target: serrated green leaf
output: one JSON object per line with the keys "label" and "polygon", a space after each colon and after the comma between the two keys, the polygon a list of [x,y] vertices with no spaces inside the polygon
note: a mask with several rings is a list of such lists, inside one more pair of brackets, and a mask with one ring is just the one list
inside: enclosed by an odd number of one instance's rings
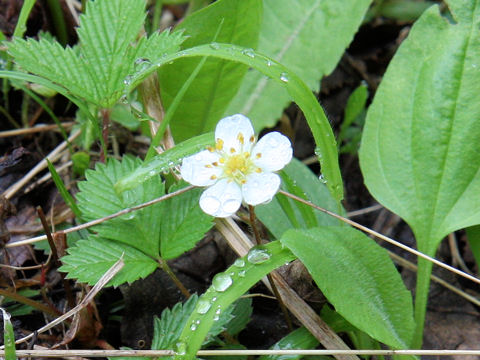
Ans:
{"label": "serrated green leaf", "polygon": [[[77,195],[77,204],[85,219],[92,220],[107,216],[126,208],[134,206],[164,195],[164,187],[159,176],[153,177],[136,188],[119,194],[114,190],[114,186],[118,180],[133,172],[141,164],[141,160],[125,156],[121,162],[113,159],[109,160],[107,165],[99,163],[96,164],[96,170],[86,170],[86,180],[78,184],[80,191]],[[101,237],[130,245],[155,258],[159,257],[160,237],[160,216],[163,206],[162,202],[108,221],[93,227]]]}
{"label": "serrated green leaf", "polygon": [[[432,7],[424,13],[411,30],[408,38],[404,41],[390,64],[368,113],[360,153],[360,164],[368,189],[379,202],[403,218],[413,229],[419,250],[433,257],[442,238],[452,231],[480,223],[480,141],[480,105],[476,96],[480,90],[480,74],[478,70],[480,54],[480,2],[476,0],[448,1],[457,24],[451,23],[440,15],[437,5]],[[417,278],[416,309],[417,332],[414,347],[421,347],[425,311],[432,263],[420,258]]]}
{"label": "serrated green leaf", "polygon": [[378,340],[394,348],[408,348],[411,342],[415,327],[411,295],[405,287],[396,269],[385,250],[361,232],[349,227],[327,227],[304,230],[289,230],[282,236],[281,241],[288,248],[303,262],[317,284],[327,298],[341,315],[356,327]]}
{"label": "serrated green leaf", "polygon": [[[203,189],[193,189],[166,201],[164,206],[162,219],[161,236],[161,256],[166,260],[174,258],[193,248],[197,242],[201,240],[205,234],[213,225],[213,218],[202,211],[199,206],[199,199]],[[184,187],[185,183],[170,188],[170,192],[178,190]]]}
{"label": "serrated green leaf", "polygon": [[[301,207],[307,207],[278,193],[271,202],[264,205],[260,205],[255,208],[256,215],[274,236],[278,239],[282,236],[285,231],[292,228],[307,228],[312,226],[307,224],[300,210]],[[306,199],[329,210],[336,212],[338,211],[338,206],[325,185],[308,167],[295,159],[293,159],[281,172],[283,178],[288,178],[293,185],[300,191],[297,195]],[[321,212],[315,211],[313,215],[316,222],[313,226],[321,225],[339,225],[339,221]],[[290,191],[283,182],[281,188],[286,191]]]}
{"label": "serrated green leaf", "polygon": [[146,277],[156,269],[158,264],[150,257],[130,246],[101,238],[97,236],[90,236],[85,240],[80,240],[76,242],[75,246],[68,249],[68,255],[61,258],[63,264],[58,270],[68,273],[67,278],[73,278],[79,281],[94,285],[109,268],[122,257],[125,264],[124,268],[109,282],[108,286],[117,286],[126,282],[130,283],[138,279]]}
{"label": "serrated green leaf", "polygon": [[234,336],[241,332],[246,326],[251,319],[251,316],[253,311],[252,302],[252,298],[240,298],[235,302],[233,311],[231,312],[232,318],[226,326],[226,332],[231,335]]}
{"label": "serrated green leaf", "polygon": [[101,106],[110,107],[121,96],[124,86],[123,82],[126,76],[132,72],[135,58],[135,51],[131,44],[135,42],[145,19],[145,2],[136,0],[89,1],[86,13],[80,16],[80,25],[78,29],[78,33],[80,44],[80,49],[91,72],[95,79],[95,84],[98,90]]}
{"label": "serrated green leaf", "polygon": [[[372,0],[306,0],[302,1],[282,0],[264,0],[263,20],[258,48],[258,52],[266,55],[281,63],[299,76],[308,86],[312,91],[318,91],[321,78],[332,71],[350,42],[361,23]],[[291,100],[288,94],[282,87],[257,72],[248,72],[239,91],[225,113],[226,114],[242,113],[248,116],[253,120],[256,130],[274,126],[281,113]]]}
{"label": "serrated green leaf", "polygon": [[[196,135],[214,130],[215,126],[238,89],[248,67],[220,59],[209,58],[203,66],[184,96],[184,102],[190,105],[177,108],[173,117],[171,127],[173,135],[177,141],[182,141]],[[184,43],[185,48],[213,42],[231,43],[247,47],[256,47],[260,26],[262,11],[262,0],[221,0],[215,2],[207,7],[188,16],[177,28],[184,31],[189,38]],[[162,67],[159,72],[162,98],[167,109],[170,105],[182,86],[201,60],[197,59],[183,59],[170,65]]]}

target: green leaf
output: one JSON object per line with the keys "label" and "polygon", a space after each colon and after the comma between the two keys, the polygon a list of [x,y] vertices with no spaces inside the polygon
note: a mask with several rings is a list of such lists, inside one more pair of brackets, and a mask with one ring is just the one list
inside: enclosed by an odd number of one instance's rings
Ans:
{"label": "green leaf", "polygon": [[178,144],[174,147],[168,150],[146,162],[132,172],[119,179],[115,185],[115,190],[120,193],[135,188],[147,180],[159,174],[159,173],[168,171],[175,166],[179,165],[183,158],[205,149],[208,146],[214,145],[214,133],[207,133],[190,139]]}
{"label": "green leaf", "polygon": [[76,242],[75,246],[68,249],[68,255],[64,256],[61,260],[63,264],[59,270],[68,273],[67,278],[73,278],[79,281],[94,285],[122,255],[125,264],[124,268],[109,282],[108,286],[117,286],[126,282],[130,283],[140,278],[144,278],[150,274],[156,269],[158,264],[150,257],[130,246],[101,238],[97,236],[90,236],[85,240],[80,240]]}
{"label": "green leaf", "polygon": [[305,265],[319,287],[338,312],[349,322],[372,337],[394,348],[408,348],[410,344],[414,330],[413,312],[411,295],[405,287],[396,269],[385,250],[361,232],[349,227],[321,227],[305,230],[289,230],[283,235],[281,242],[291,250]]}
{"label": "green leaf", "polygon": [[338,161],[338,154],[335,140],[329,122],[315,97],[304,83],[294,73],[290,73],[287,68],[267,57],[248,49],[232,45],[216,43],[212,45],[202,45],[165,56],[152,66],[136,73],[126,90],[127,92],[132,90],[158,67],[181,58],[200,56],[211,56],[245,64],[258,70],[283,85],[293,99],[302,110],[312,131],[317,146],[316,150],[327,186],[335,199],[339,202],[343,199],[343,186]]}
{"label": "green leaf", "polygon": [[240,298],[233,304],[235,305],[232,312],[232,318],[226,325],[226,332],[231,335],[234,336],[241,332],[246,326],[251,319],[251,316],[253,311],[252,302],[252,298]]}
{"label": "green leaf", "polygon": [[[308,226],[300,209],[304,211],[313,209],[303,204],[288,198],[281,194],[277,194],[271,202],[264,205],[260,205],[255,208],[256,215],[274,236],[278,239],[282,236],[285,231],[292,228],[307,229],[305,228],[321,225],[339,225],[339,221],[323,213],[316,211],[313,214],[315,223]],[[290,183],[295,184],[296,195],[306,199],[327,209],[336,212],[338,211],[338,205],[329,192],[325,184],[305,165],[293,157],[291,162],[282,170],[281,175],[283,179],[281,189],[291,192],[285,184],[285,179],[288,179]]]}
{"label": "green leaf", "polygon": [[3,340],[5,348],[5,360],[15,360],[17,359],[16,355],[15,342],[14,330],[11,321],[11,315],[6,312],[3,308],[0,308],[2,313],[3,323]]}
{"label": "green leaf", "polygon": [[[480,74],[478,70],[480,54],[480,2],[472,0],[448,1],[457,24],[451,23],[440,15],[438,7],[434,6],[427,10],[413,27],[390,64],[368,113],[360,153],[360,164],[368,189],[379,202],[403,218],[412,227],[420,251],[433,256],[442,238],[452,231],[480,223],[480,141],[480,105],[475,94],[480,90]],[[429,282],[432,264],[420,258],[417,278],[416,309],[417,332],[414,347],[420,347],[421,343]]]}
{"label": "green leaf", "polygon": [[[230,101],[236,93],[247,70],[246,66],[220,59],[210,58],[203,66],[184,96],[183,101],[190,105],[178,107],[173,117],[171,127],[173,135],[178,142],[206,132],[214,130],[216,124],[221,117]],[[214,41],[235,44],[247,47],[256,47],[259,35],[262,12],[262,0],[219,0],[209,6],[186,17],[177,29],[184,31],[189,38],[184,43],[185,48],[210,43]],[[201,60],[193,59],[183,59],[172,64],[161,68],[159,72],[162,98],[167,109],[170,105],[182,86]]]}
{"label": "green leaf", "polygon": [[[340,146],[344,140],[351,140],[353,139],[348,137],[348,131],[352,125],[359,121],[359,119],[364,118],[365,114],[366,105],[368,98],[368,86],[365,84],[361,84],[353,91],[348,100],[346,105],[344,118],[340,128],[340,131],[337,138],[337,142]],[[360,133],[360,130],[357,131]]]}
{"label": "green leaf", "polygon": [[[301,327],[291,332],[269,348],[272,350],[280,350],[303,349],[313,349],[318,346],[319,342],[305,327]],[[304,355],[263,355],[258,358],[258,360],[298,360],[304,357]]]}
{"label": "green leaf", "polygon": [[53,180],[60,194],[65,202],[70,208],[72,210],[76,217],[81,217],[81,213],[75,201],[75,200],[66,188],[63,182],[52,163],[46,158],[48,168],[51,174]]}
{"label": "green leaf", "polygon": [[[280,0],[264,0],[263,20],[259,43],[257,51],[281,63],[301,78],[311,90],[318,92],[321,78],[333,70],[359,27],[372,0],[308,0],[302,1]],[[227,109],[226,114],[243,113],[252,119],[257,130],[274,126],[281,113],[291,100],[285,90],[276,83],[271,81],[257,72],[249,72],[246,76],[238,93]]]}
{"label": "green leaf", "polygon": [[[294,259],[293,255],[288,249],[284,249],[277,240],[260,247],[256,247],[252,248],[247,256],[239,259],[230,267],[225,272],[217,274],[212,281],[212,286],[200,297],[195,309],[191,314],[180,336],[176,345],[177,356],[174,359],[190,360],[194,358],[196,353],[202,344],[210,329],[219,318],[222,312],[231,304],[248,290],[252,286],[272,270]],[[193,323],[197,326],[192,327]]]}
{"label": "green leaf", "polygon": [[[197,242],[201,240],[205,234],[213,225],[213,218],[202,211],[199,206],[199,199],[203,189],[193,189],[166,201],[163,210],[161,233],[161,254],[163,259],[172,259],[193,248]],[[184,187],[185,183],[172,187],[169,192],[178,190]]]}
{"label": "green leaf", "polygon": [[[92,220],[104,217],[125,209],[159,197],[164,195],[164,187],[159,176],[153,177],[134,189],[119,194],[114,189],[115,182],[131,173],[141,164],[141,160],[125,156],[121,162],[113,159],[109,160],[107,165],[97,162],[95,170],[86,170],[86,180],[78,184],[80,191],[77,195],[77,204],[86,220]],[[159,257],[160,237],[160,216],[163,206],[162,202],[108,221],[94,227],[95,230],[101,237],[130,245],[141,251],[155,258]]]}

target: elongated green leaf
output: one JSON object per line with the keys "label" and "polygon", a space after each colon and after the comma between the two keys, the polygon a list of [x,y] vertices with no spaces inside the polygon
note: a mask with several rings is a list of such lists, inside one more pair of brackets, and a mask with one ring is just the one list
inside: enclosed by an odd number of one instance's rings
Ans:
{"label": "elongated green leaf", "polygon": [[378,340],[394,348],[408,348],[412,338],[414,330],[412,299],[395,267],[391,261],[386,251],[362,233],[350,227],[321,227],[305,230],[289,230],[283,235],[281,242],[291,250],[305,265],[315,281],[324,294],[342,316],[356,327]]}
{"label": "elongated green leaf", "polygon": [[[301,349],[313,349],[320,343],[305,327],[301,327],[291,332],[286,336],[269,348],[272,350],[278,350]],[[264,355],[259,357],[259,360],[298,360],[304,357],[303,355]]]}
{"label": "elongated green leaf", "polygon": [[287,262],[294,259],[293,254],[287,249],[282,248],[281,244],[276,241],[265,245],[261,247],[256,247],[252,248],[247,256],[239,259],[230,267],[225,272],[217,274],[212,281],[212,286],[200,297],[196,307],[190,316],[177,342],[177,354],[176,359],[189,360],[194,359],[196,353],[202,344],[209,330],[218,319],[222,312],[234,301],[246,292],[253,285],[271,271]]}
{"label": "elongated green leaf", "polygon": [[0,308],[2,313],[3,323],[3,338],[5,349],[5,360],[16,360],[15,338],[14,334],[14,330],[11,321],[11,315],[6,312],[3,308]]}
{"label": "elongated green leaf", "polygon": [[124,268],[110,281],[109,286],[117,286],[126,282],[130,283],[140,278],[146,277],[156,269],[158,264],[150,257],[130,246],[101,238],[97,236],[91,236],[87,239],[76,242],[75,246],[68,249],[68,255],[64,256],[61,260],[63,264],[59,270],[68,273],[67,278],[73,278],[79,281],[94,285],[117,260],[122,256],[125,264]]}
{"label": "elongated green leaf", "polygon": [[[418,249],[433,256],[442,237],[455,230],[480,223],[480,141],[480,104],[476,96],[480,90],[480,74],[478,70],[480,55],[480,2],[476,0],[448,1],[457,24],[453,24],[441,16],[436,5],[426,11],[413,27],[408,38],[402,45],[390,65],[368,113],[360,155],[361,166],[367,187],[378,201],[407,221],[415,233]],[[419,267],[416,297],[416,312],[417,330],[415,348],[421,344],[431,264],[419,258]]]}
{"label": "elongated green leaf", "polygon": [[[209,58],[184,96],[184,101],[190,105],[179,107],[174,114],[171,125],[172,131],[176,140],[181,141],[208,131],[212,131],[239,87],[247,68],[246,66],[220,59]],[[185,48],[210,43],[214,41],[239,45],[246,47],[256,47],[259,33],[262,13],[262,0],[220,0],[201,10],[194,13],[186,18],[176,29],[183,30],[188,37],[184,44]],[[182,60],[166,66],[159,70],[162,100],[168,108],[184,83],[200,61],[199,59],[182,59]]]}
{"label": "elongated green leaf", "polygon": [[52,163],[46,158],[48,168],[51,174],[53,180],[58,190],[66,204],[68,205],[75,215],[77,217],[81,217],[81,213],[75,201],[75,200],[66,188],[63,182]]}
{"label": "elongated green leaf", "polygon": [[[282,236],[285,231],[292,228],[303,228],[314,227],[320,225],[339,225],[339,221],[323,213],[316,211],[312,214],[315,224],[307,223],[300,209],[303,208],[305,211],[313,209],[286,197],[278,193],[270,203],[264,205],[260,205],[255,208],[256,215],[274,236],[278,239]],[[288,178],[290,183],[294,184],[299,191],[296,195],[302,197],[331,211],[338,212],[338,207],[336,201],[332,197],[324,183],[316,176],[311,171],[308,167],[296,159],[292,159],[289,165],[284,168],[281,173],[283,181],[281,186],[283,190],[291,192],[287,187],[284,180]]]}
{"label": "elongated green leaf", "polygon": [[[199,206],[199,200],[202,190],[200,189],[194,189],[166,201],[163,211],[161,233],[161,254],[164,259],[171,259],[176,257],[193,248],[197,242],[201,240],[205,234],[213,225],[213,218],[202,211]],[[183,186],[176,186],[169,191],[172,192],[186,186],[182,184]]]}
{"label": "elongated green leaf", "polygon": [[302,110],[312,131],[317,147],[316,152],[322,167],[322,171],[327,186],[335,199],[339,202],[343,197],[343,187],[338,162],[338,155],[332,129],[323,111],[315,97],[301,79],[282,65],[269,58],[257,53],[252,50],[232,45],[215,43],[208,45],[203,45],[181,51],[175,54],[165,56],[154,65],[135,74],[126,88],[126,92],[133,90],[141,81],[154,72],[156,68],[180,58],[200,56],[211,56],[245,64],[258,70],[283,85],[293,99]]}
{"label": "elongated green leaf", "polygon": [[[318,92],[321,78],[333,70],[344,51],[348,46],[361,23],[372,0],[264,0],[264,13],[258,48],[258,52],[266,55],[281,63],[294,72],[306,83],[311,90]],[[251,117],[257,130],[273,126],[290,100],[286,91],[276,83],[256,72],[250,72],[246,76],[238,93],[227,109],[227,114],[240,112]]]}
{"label": "elongated green leaf", "polygon": [[129,174],[118,180],[114,187],[116,191],[120,193],[127,190],[133,189],[149,179],[157,175],[162,172],[167,172],[172,168],[180,164],[183,158],[205,149],[208,146],[212,146],[214,143],[214,133],[207,133],[190,139],[178,144],[174,147],[168,150],[146,162]]}
{"label": "elongated green leaf", "polygon": [[[126,156],[121,162],[111,159],[107,165],[97,163],[95,170],[87,170],[85,181],[78,184],[80,191],[77,195],[78,206],[86,220],[92,220],[110,215],[124,209],[153,199],[164,195],[164,187],[159,176],[154,177],[134,189],[119,194],[114,189],[114,185],[117,181],[133,171],[141,164],[141,160]],[[163,204],[159,203],[108,221],[93,227],[101,237],[127,244],[132,246],[155,258],[159,256],[160,238],[160,216]]]}

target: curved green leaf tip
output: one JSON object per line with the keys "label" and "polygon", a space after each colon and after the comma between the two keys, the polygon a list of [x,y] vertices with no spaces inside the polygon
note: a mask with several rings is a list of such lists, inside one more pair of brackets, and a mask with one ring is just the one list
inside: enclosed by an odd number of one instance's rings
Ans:
{"label": "curved green leaf tip", "polygon": [[176,345],[176,360],[187,360],[194,359],[204,340],[210,328],[219,320],[222,313],[227,307],[242,295],[257,282],[270,272],[286,263],[295,259],[295,256],[287,249],[282,246],[277,240],[268,244],[255,247],[251,249],[247,255],[236,260],[225,272],[217,274],[213,279],[210,288],[200,297],[194,310],[187,321]]}

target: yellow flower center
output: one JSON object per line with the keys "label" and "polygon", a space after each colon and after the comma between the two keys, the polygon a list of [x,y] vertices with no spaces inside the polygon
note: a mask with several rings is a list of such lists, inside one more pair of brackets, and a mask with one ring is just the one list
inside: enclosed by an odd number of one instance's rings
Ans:
{"label": "yellow flower center", "polygon": [[245,152],[240,154],[227,156],[225,160],[224,167],[224,174],[229,178],[234,181],[238,183],[245,183],[246,176],[255,170],[255,166],[253,162],[250,157],[250,153]]}

